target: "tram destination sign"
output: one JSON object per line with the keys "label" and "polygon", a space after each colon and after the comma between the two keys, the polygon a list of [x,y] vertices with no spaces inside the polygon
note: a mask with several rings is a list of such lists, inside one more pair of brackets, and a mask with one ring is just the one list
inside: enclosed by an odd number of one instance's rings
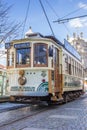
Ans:
{"label": "tram destination sign", "polygon": [[5,49],[9,49],[11,47],[11,43],[5,43]]}
{"label": "tram destination sign", "polygon": [[64,46],[67,51],[68,51],[78,59],[81,60],[81,56],[80,55],[77,51],[68,41],[64,39]]}
{"label": "tram destination sign", "polygon": [[24,43],[14,44],[14,48],[26,48],[30,47],[30,43],[26,42],[28,43]]}

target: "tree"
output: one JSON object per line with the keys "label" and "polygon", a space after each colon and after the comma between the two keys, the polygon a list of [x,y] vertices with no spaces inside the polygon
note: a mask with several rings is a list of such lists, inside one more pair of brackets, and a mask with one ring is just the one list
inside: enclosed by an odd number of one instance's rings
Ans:
{"label": "tree", "polygon": [[13,39],[18,36],[18,32],[21,26],[21,24],[19,23],[14,23],[14,22],[10,20],[9,15],[8,16],[10,9],[11,11],[12,5],[8,6],[8,4],[3,2],[3,0],[0,0],[0,43],[2,43],[2,42],[7,40],[8,38],[12,38]]}

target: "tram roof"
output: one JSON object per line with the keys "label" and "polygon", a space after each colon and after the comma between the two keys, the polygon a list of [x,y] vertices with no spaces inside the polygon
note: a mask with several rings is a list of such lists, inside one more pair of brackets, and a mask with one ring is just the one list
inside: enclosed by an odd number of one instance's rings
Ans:
{"label": "tram roof", "polygon": [[28,35],[26,35],[28,36],[23,39],[14,40],[12,41],[17,41],[26,39],[31,38],[45,38],[50,39],[54,41],[63,48],[75,57],[79,60],[81,61],[81,57],[79,53],[77,51],[68,41],[64,39],[64,44],[58,40],[55,36],[49,35],[44,36],[41,34],[37,32],[38,33],[32,33]]}

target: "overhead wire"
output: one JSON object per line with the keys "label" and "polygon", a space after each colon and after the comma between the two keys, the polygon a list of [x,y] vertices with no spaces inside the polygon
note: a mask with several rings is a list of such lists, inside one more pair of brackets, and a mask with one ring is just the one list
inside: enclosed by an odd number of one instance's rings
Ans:
{"label": "overhead wire", "polygon": [[73,11],[60,18],[60,19],[65,18],[65,17],[77,12],[85,7],[87,7],[87,4],[83,4],[85,5],[81,7],[80,8]]}
{"label": "overhead wire", "polygon": [[28,15],[30,4],[30,0],[28,0],[28,6],[26,11],[26,15],[24,21],[23,29],[22,32],[22,36],[20,37],[23,37],[24,32],[25,28]]}
{"label": "overhead wire", "polygon": [[[49,20],[43,5],[41,0],[39,0],[41,6],[43,10],[43,11],[48,23],[52,33],[53,36],[54,34],[54,33]],[[25,27],[28,15],[30,4],[30,0],[28,2],[27,12],[26,10],[26,16],[25,16],[23,28],[22,35],[22,37],[25,29]],[[61,19],[67,16],[77,12],[78,11],[85,7],[87,7],[86,3],[84,6],[83,6],[79,9],[77,9],[71,12],[64,16],[59,19]],[[48,0],[45,1],[48,3],[49,7],[50,7],[57,17],[59,17],[55,10],[54,9],[48,1]],[[62,23],[65,27],[69,33],[70,33],[69,29],[67,27],[64,23]]]}
{"label": "overhead wire", "polygon": [[[65,17],[74,13],[75,13],[83,8],[87,7],[87,4],[83,4],[85,5],[81,7],[80,8],[73,11],[58,19],[66,18]],[[47,2],[49,6],[55,14],[58,18],[59,16],[56,12],[48,1],[48,0],[45,1]],[[70,30],[68,28],[63,21],[62,23],[65,27],[67,31],[71,34]]]}
{"label": "overhead wire", "polygon": [[87,15],[81,15],[83,16],[78,16],[69,18],[61,19],[54,21],[52,22],[58,22],[60,24],[61,23],[68,22],[70,20],[77,19],[75,18],[80,18],[87,17]]}
{"label": "overhead wire", "polygon": [[46,0],[46,2],[51,9],[58,18],[59,16],[51,5],[48,1],[49,0]]}
{"label": "overhead wire", "polygon": [[[47,1],[49,0],[46,0],[47,3],[56,16],[59,17],[58,13],[56,13],[56,12],[49,2]],[[71,36],[71,33],[68,28],[64,23],[62,23],[66,29],[70,34]]]}
{"label": "overhead wire", "polygon": [[50,28],[53,36],[55,36],[52,28],[49,20],[45,10],[41,0],[39,0],[41,6],[43,10],[44,14],[46,18]]}

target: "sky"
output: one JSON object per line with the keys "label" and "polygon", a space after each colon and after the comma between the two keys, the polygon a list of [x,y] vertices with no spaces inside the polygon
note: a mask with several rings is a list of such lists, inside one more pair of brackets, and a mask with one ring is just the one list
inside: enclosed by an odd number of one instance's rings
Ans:
{"label": "sky", "polygon": [[[87,38],[87,17],[79,18],[71,20],[67,21],[69,22],[59,24],[58,22],[52,22],[58,20],[59,18],[63,19],[75,17],[85,15],[87,15],[87,0],[41,0],[41,1],[45,10],[46,14],[48,18],[53,31],[56,38],[62,42],[63,42],[67,37],[68,34],[71,38],[73,36],[74,31],[78,35],[82,32],[83,32],[83,36],[86,40]],[[9,12],[9,18],[11,21],[23,23],[23,25],[24,25],[19,33],[18,39],[24,37],[25,33],[28,31],[30,26],[32,27],[32,31],[34,32],[38,32],[42,34],[43,35],[52,35],[52,32],[48,23],[45,15],[41,6],[40,1],[40,0],[3,0],[4,3],[7,3],[8,7],[10,5],[12,5],[12,7]],[[26,18],[26,22],[24,22],[25,20]],[[27,18],[26,16],[27,13]]]}
{"label": "sky", "polygon": [[[70,18],[83,15],[87,15],[87,0],[41,0],[44,7],[45,11],[50,23],[55,36],[61,41],[63,41],[63,39],[67,37],[67,33],[70,37],[74,34],[72,33],[75,32],[78,34],[81,32],[83,32],[85,39],[87,36],[87,17],[75,19],[65,23],[59,24],[56,22],[55,24],[53,21],[57,20],[60,18],[64,19],[65,18]],[[52,32],[45,16],[39,0],[2,0],[7,3],[9,4],[7,5],[13,5],[10,11],[9,10],[9,15],[10,19],[16,22],[20,22],[22,23],[24,22],[26,17],[26,13],[27,13],[27,17],[25,25],[21,32],[19,32],[21,37],[24,36],[25,32],[28,31],[30,26],[32,27],[32,31],[34,32],[38,32],[42,34],[43,35],[51,35],[52,33]],[[28,8],[28,2],[29,4],[29,11]],[[28,14],[27,12],[28,9]],[[24,32],[23,30],[24,28]]]}

